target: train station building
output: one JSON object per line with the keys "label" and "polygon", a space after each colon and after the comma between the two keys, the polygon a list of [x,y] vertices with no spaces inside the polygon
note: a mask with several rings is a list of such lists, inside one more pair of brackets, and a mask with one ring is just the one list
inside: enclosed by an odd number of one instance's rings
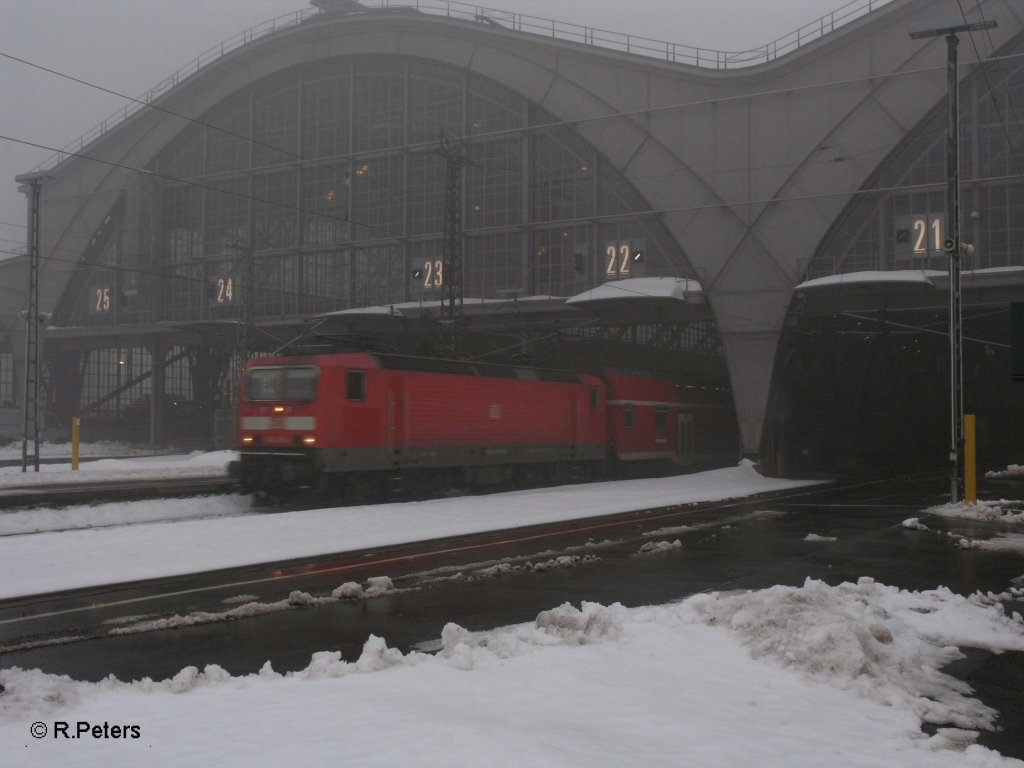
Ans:
{"label": "train station building", "polygon": [[[752,52],[725,52],[640,38],[454,2],[316,0],[310,7],[250,30],[202,57],[49,162],[25,189],[38,191],[39,403],[47,428],[59,432],[77,415],[99,435],[159,444],[211,445],[228,441],[243,359],[283,348],[325,316],[316,333],[335,348],[443,355],[548,366],[652,368],[732,400],[745,453],[781,473],[852,468],[910,457],[945,456],[948,444],[947,127],[947,45],[945,37],[910,38],[909,32],[963,17],[956,0],[858,0]],[[1024,12],[1009,0],[978,0],[968,16],[999,21],[996,27],[961,35],[960,58],[961,233],[972,248],[963,263],[964,390],[968,408],[977,412],[982,447],[1024,449],[1024,385],[1010,380],[1010,302],[1024,296]],[[0,261],[0,433],[20,439],[22,413],[33,392],[27,326],[32,259]]]}

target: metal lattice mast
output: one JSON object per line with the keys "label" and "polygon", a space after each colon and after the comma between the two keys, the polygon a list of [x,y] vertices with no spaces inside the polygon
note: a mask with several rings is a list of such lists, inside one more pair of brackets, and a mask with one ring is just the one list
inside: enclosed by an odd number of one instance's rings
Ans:
{"label": "metal lattice mast", "polygon": [[944,36],[947,40],[947,148],[946,155],[947,189],[946,199],[947,233],[943,246],[949,258],[950,418],[951,499],[953,504],[961,502],[964,485],[964,408],[963,385],[961,269],[963,246],[961,239],[960,206],[959,100],[958,57],[958,34],[994,28],[998,23],[994,20],[967,21],[966,17],[938,26],[912,30],[909,34],[913,40]]}
{"label": "metal lattice mast", "polygon": [[462,171],[467,159],[453,144],[451,140],[442,134],[439,151],[446,161],[445,234],[444,271],[442,290],[442,315],[451,325],[451,343],[453,356],[458,356],[461,350],[461,327],[463,319],[464,289],[463,248]]}
{"label": "metal lattice mast", "polygon": [[236,289],[241,289],[240,321],[238,326],[236,355],[238,364],[237,369],[238,381],[241,382],[242,373],[249,358],[252,344],[256,302],[255,291],[256,280],[255,275],[255,256],[252,246],[233,243],[227,245],[228,249],[241,256],[242,262],[241,270],[234,269],[233,274],[241,274],[241,280]]}
{"label": "metal lattice mast", "polygon": [[[27,243],[29,266],[28,307],[21,313],[26,325],[22,462],[22,472],[26,472],[31,457],[34,470],[38,473],[40,464],[39,447],[40,430],[39,417],[40,376],[39,341],[40,325],[45,319],[39,308],[39,215],[41,188],[43,182],[54,175],[51,171],[16,176],[16,182],[24,185],[20,190],[29,195],[29,209]],[[31,455],[29,448],[31,442]]]}

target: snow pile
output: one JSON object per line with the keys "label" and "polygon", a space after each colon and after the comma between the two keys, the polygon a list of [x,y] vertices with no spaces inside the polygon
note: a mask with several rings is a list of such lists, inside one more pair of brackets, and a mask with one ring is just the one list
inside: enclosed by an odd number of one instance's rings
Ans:
{"label": "snow pile", "polygon": [[882,585],[867,577],[855,584],[845,583],[835,587],[808,579],[802,588],[779,586],[759,592],[722,597],[702,596],[687,601],[711,625],[724,625],[737,632],[756,658],[766,657],[796,669],[817,682],[828,683],[884,705],[908,709],[927,723],[954,724],[961,728],[994,728],[996,712],[969,696],[970,687],[939,670],[962,655],[954,644],[963,644],[995,651],[1012,650],[1024,651],[1024,625],[1019,616],[1005,617],[1000,606],[983,606],[942,588],[925,592],[909,592]]}
{"label": "snow pile", "polygon": [[[488,561],[457,566],[443,566],[428,572],[418,572],[410,575],[420,584],[429,584],[448,581],[456,581],[470,583],[498,577],[524,573],[539,573],[548,570],[570,568],[599,561],[599,556],[592,554],[565,554],[550,556],[555,553],[546,552],[527,556],[522,556],[504,561]],[[565,552],[603,545],[594,544],[581,547],[569,547]]]}
{"label": "snow pile", "polygon": [[663,527],[654,530],[643,532],[642,536],[649,538],[660,538],[674,536],[679,534],[710,530],[722,532],[733,530],[736,525],[754,523],[783,517],[788,513],[772,510],[757,510],[727,517],[718,517],[702,522],[683,525]]}
{"label": "snow pile", "polygon": [[[1012,586],[1000,593],[995,593],[990,591],[986,593],[978,592],[973,594],[968,598],[975,604],[988,606],[1013,601],[1019,601],[1024,599],[1024,587],[1018,586]],[[1015,620],[1020,621],[1024,620],[1019,613],[1015,612],[1012,615]],[[1024,577],[1018,577],[1017,582],[1024,581]]]}
{"label": "snow pile", "polygon": [[107,632],[111,635],[127,635],[223,622],[299,608],[311,607],[333,603],[346,599],[370,599],[396,591],[390,576],[370,577],[364,586],[355,582],[347,582],[334,589],[329,596],[319,597],[295,589],[286,598],[268,603],[256,601],[248,601],[229,610],[216,612],[199,611],[184,615],[177,615],[156,619],[126,620],[122,618],[114,621],[125,626],[116,626]]}
{"label": "snow pile", "polygon": [[[401,651],[388,647],[383,639],[371,634],[364,646],[360,656],[354,663],[344,662],[340,652],[319,652],[312,655],[310,665],[296,675],[308,680],[343,677],[352,673],[364,673],[377,672],[394,666],[414,664],[427,657],[414,653],[405,656]],[[269,663],[264,666],[262,673],[264,677],[271,677],[271,669]]]}
{"label": "snow pile", "polygon": [[[1001,500],[990,502],[947,504],[929,508],[927,512],[935,515],[954,519],[992,523],[999,525],[1024,526],[1024,502]],[[953,540],[956,547],[966,549],[1024,553],[1024,534],[1010,533],[998,533],[990,538],[973,538],[954,531],[942,531],[931,528],[915,517],[904,520],[901,525],[904,529],[935,533]]]}
{"label": "snow pile", "polygon": [[[317,652],[305,669],[280,675],[267,663],[258,673],[235,677],[217,665],[187,667],[169,680],[83,682],[16,668],[0,670],[0,749],[9,765],[75,764],[89,767],[144,762],[153,768],[186,764],[234,765],[261,768],[292,763],[299,741],[306,765],[430,766],[455,764],[496,766],[751,765],[767,768],[821,765],[950,768],[1021,765],[974,743],[979,728],[992,728],[996,713],[970,697],[968,687],[939,671],[964,643],[994,650],[1024,650],[1024,626],[996,606],[980,605],[943,590],[908,592],[864,580],[832,587],[818,581],[742,594],[700,595],[675,604],[628,609],[621,605],[565,604],[540,614],[533,623],[476,633],[450,623],[441,632],[439,654],[403,653],[372,635],[355,661],[344,661],[339,652]],[[28,728],[82,722],[134,724],[141,730],[137,741],[33,739]],[[931,738],[921,731],[922,721],[947,725]]]}
{"label": "snow pile", "polygon": [[915,517],[903,520],[901,524],[902,528],[909,530],[929,531],[933,530],[921,522],[919,518]]}
{"label": "snow pile", "polygon": [[983,521],[1024,526],[1024,501],[1016,500],[980,501],[976,503],[962,503],[938,505],[927,509],[927,513],[945,517]]}
{"label": "snow pile", "polygon": [[806,542],[817,543],[832,543],[838,541],[837,537],[825,536],[813,533],[809,533],[802,539]]}
{"label": "snow pile", "polygon": [[557,637],[563,644],[576,645],[597,642],[606,639],[615,639],[622,635],[628,616],[627,609],[617,603],[609,607],[595,603],[583,602],[580,610],[567,603],[555,609],[541,612],[534,623],[538,630],[548,636]]}
{"label": "snow pile", "polygon": [[682,542],[678,539],[671,541],[664,540],[655,542],[647,542],[643,544],[637,554],[640,556],[655,554],[659,554],[678,551],[683,548]]}
{"label": "snow pile", "polygon": [[988,479],[1006,479],[1024,477],[1024,466],[1015,464],[1010,464],[1006,470],[994,471],[985,472],[985,477]]}

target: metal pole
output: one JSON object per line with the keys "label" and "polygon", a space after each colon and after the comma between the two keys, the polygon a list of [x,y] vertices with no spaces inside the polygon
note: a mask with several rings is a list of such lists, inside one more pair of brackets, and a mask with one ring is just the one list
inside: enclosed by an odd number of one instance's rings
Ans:
{"label": "metal pole", "polygon": [[962,250],[960,218],[959,173],[959,134],[957,57],[958,41],[957,33],[979,31],[997,27],[995,19],[969,21],[963,17],[940,26],[912,30],[909,34],[912,40],[943,36],[947,37],[947,104],[948,110],[947,171],[947,234],[943,244],[949,258],[950,419],[950,437],[951,491],[952,503],[959,503],[962,499],[964,459],[964,418],[963,395],[961,280],[961,266]]}
{"label": "metal pole", "polygon": [[234,267],[231,271],[234,275],[241,274],[241,280],[236,289],[241,289],[240,323],[238,327],[237,344],[238,366],[237,370],[239,385],[246,364],[249,358],[249,350],[254,335],[253,330],[256,305],[256,275],[254,251],[252,246],[233,243],[226,246],[231,250],[241,255],[242,261],[241,270],[237,268],[237,259]]}
{"label": "metal pole", "polygon": [[444,266],[442,290],[442,317],[450,323],[450,356],[457,358],[462,354],[462,329],[464,306],[464,287],[462,185],[463,167],[469,160],[443,132],[440,137],[439,153],[446,161],[446,195],[444,236],[445,240]]}
{"label": "metal pole", "polygon": [[256,292],[255,261],[252,245],[245,247],[243,251],[244,267],[244,279],[242,315],[243,313],[241,347],[241,371],[244,367],[249,358],[249,349],[252,342],[252,329],[255,313]]}
{"label": "metal pole", "polygon": [[948,110],[947,167],[947,248],[949,260],[949,325],[950,347],[950,436],[951,492],[952,504],[962,501],[964,436],[963,428],[962,308],[961,303],[961,244],[959,174],[959,149],[958,132],[959,128],[958,65],[958,36],[950,33],[947,38]]}
{"label": "metal pole", "polygon": [[[26,343],[24,383],[23,438],[21,471],[26,473],[30,457],[35,471],[39,472],[39,361],[38,357],[40,316],[39,309],[39,277],[38,232],[40,187],[39,180],[31,180],[28,191],[30,202],[28,240],[29,273],[28,308],[24,315],[26,326]],[[31,442],[32,447],[31,454],[29,448]]]}

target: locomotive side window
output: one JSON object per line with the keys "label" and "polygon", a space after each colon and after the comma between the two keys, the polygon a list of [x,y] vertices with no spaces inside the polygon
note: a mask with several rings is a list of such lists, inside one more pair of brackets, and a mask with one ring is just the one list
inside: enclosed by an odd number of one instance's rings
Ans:
{"label": "locomotive side window", "polygon": [[297,366],[293,367],[276,367],[254,368],[250,370],[248,375],[247,396],[250,401],[310,401],[315,399],[316,395],[319,370],[311,366]]}
{"label": "locomotive side window", "polygon": [[283,395],[282,399],[288,401],[310,401],[315,399],[317,386],[318,369],[304,367],[284,369]]}
{"label": "locomotive side window", "polygon": [[597,387],[590,387],[589,391],[590,403],[590,409],[593,411],[597,411],[599,407],[599,391]]}
{"label": "locomotive side window", "polygon": [[347,375],[347,397],[349,401],[358,402],[363,402],[366,398],[366,375],[364,371],[349,371]]}
{"label": "locomotive side window", "polygon": [[633,415],[633,407],[631,403],[626,403],[624,406],[624,427],[628,429],[634,428],[633,427],[634,420]]}
{"label": "locomotive side window", "polygon": [[654,427],[657,429],[664,429],[667,427],[668,415],[667,407],[663,405],[659,405],[655,407],[654,420]]}

